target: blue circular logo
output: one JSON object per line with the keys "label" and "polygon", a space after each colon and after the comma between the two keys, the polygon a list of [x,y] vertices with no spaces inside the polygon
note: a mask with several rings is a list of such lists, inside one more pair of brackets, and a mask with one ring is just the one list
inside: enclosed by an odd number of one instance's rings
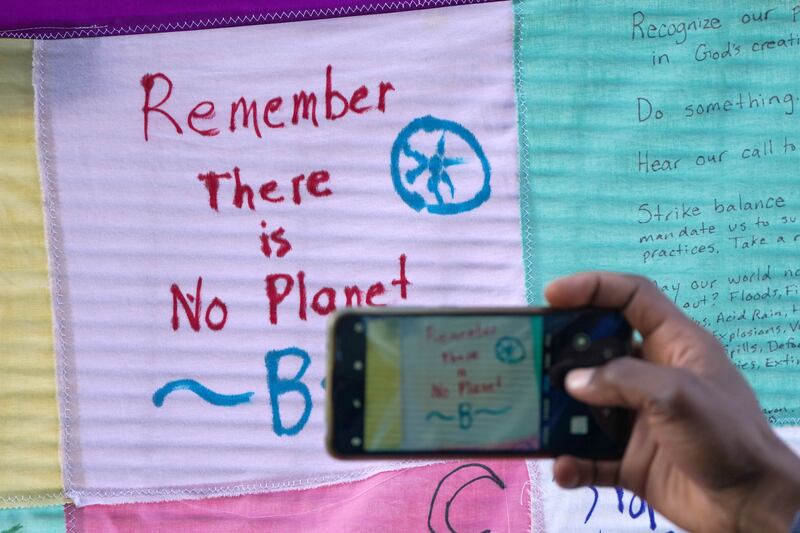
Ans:
{"label": "blue circular logo", "polygon": [[491,191],[490,185],[491,169],[481,145],[470,131],[456,122],[426,116],[415,119],[402,129],[393,145],[391,155],[391,173],[395,190],[405,203],[418,212],[424,209],[433,214],[451,215],[469,211],[481,205],[489,198]]}
{"label": "blue circular logo", "polygon": [[495,345],[495,352],[496,356],[501,362],[513,364],[519,363],[521,361],[526,357],[526,351],[523,344],[517,337],[505,336],[498,339]]}

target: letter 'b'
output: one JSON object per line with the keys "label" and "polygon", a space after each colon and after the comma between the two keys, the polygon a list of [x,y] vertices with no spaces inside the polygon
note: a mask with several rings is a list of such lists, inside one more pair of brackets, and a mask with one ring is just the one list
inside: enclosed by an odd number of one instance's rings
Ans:
{"label": "letter 'b'", "polygon": [[[305,351],[296,347],[290,347],[285,349],[269,351],[265,358],[265,362],[267,370],[267,382],[273,421],[273,430],[277,436],[287,435],[291,436],[299,433],[307,422],[312,408],[312,401],[309,389],[301,380],[311,361],[309,354]],[[304,402],[303,412],[298,421],[290,427],[284,427],[281,417],[280,404],[280,398],[283,394],[294,392],[300,395]],[[278,374],[281,359],[288,356],[299,357],[302,361],[301,367],[291,379],[280,378]]]}

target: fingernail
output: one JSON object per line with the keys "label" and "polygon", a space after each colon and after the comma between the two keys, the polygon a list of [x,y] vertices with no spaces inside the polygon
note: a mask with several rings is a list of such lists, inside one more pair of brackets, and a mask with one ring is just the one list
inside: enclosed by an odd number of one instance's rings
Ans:
{"label": "fingernail", "polygon": [[595,372],[595,368],[578,368],[580,369],[575,369],[569,372],[566,377],[565,384],[568,390],[573,391],[587,387],[591,381]]}

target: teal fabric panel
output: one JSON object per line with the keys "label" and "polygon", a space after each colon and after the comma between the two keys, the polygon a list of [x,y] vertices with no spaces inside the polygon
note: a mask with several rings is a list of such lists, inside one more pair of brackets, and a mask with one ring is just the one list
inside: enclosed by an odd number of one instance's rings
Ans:
{"label": "teal fabric panel", "polygon": [[522,222],[528,300],[541,305],[543,289],[548,280],[576,271],[599,269],[640,273],[652,278],[675,303],[719,337],[754,387],[772,424],[798,426],[800,411],[800,175],[800,13],[787,4],[766,12],[743,1],[681,3],[601,1],[570,2],[538,0],[515,2],[515,57],[520,136]]}
{"label": "teal fabric panel", "polygon": [[60,505],[51,506],[20,508],[0,509],[0,533],[26,533],[30,532],[43,533],[65,533],[65,507]]}

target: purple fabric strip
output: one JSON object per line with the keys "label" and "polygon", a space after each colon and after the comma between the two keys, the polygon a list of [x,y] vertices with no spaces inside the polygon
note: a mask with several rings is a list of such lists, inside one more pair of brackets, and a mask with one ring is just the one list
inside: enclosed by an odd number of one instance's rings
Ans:
{"label": "purple fabric strip", "polygon": [[100,2],[96,0],[9,0],[0,12],[0,37],[38,39],[58,39],[191,30],[371,14],[490,2],[498,0],[193,0],[124,0]]}

